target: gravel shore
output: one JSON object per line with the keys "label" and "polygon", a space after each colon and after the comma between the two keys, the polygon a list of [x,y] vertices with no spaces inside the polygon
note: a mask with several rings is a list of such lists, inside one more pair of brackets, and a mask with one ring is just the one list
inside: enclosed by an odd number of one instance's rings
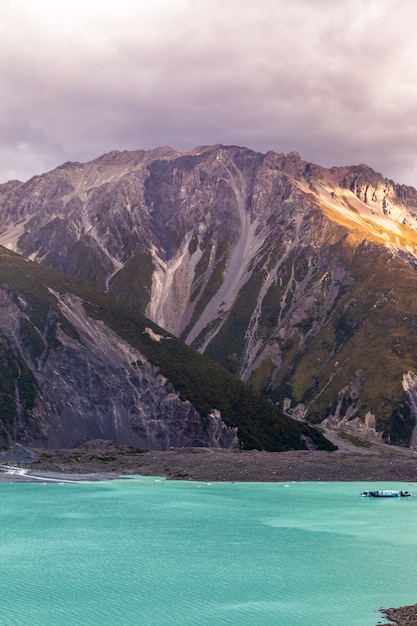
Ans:
{"label": "gravel shore", "polygon": [[134,474],[165,477],[171,479],[214,481],[254,481],[258,482],[307,481],[393,481],[412,482],[417,481],[417,454],[411,450],[378,445],[367,448],[346,447],[335,452],[309,450],[274,453],[253,450],[237,452],[204,448],[180,448],[167,451],[143,451],[106,441],[98,440],[70,450],[38,450],[30,452],[32,458],[27,458],[21,450],[13,448],[10,452],[0,454],[0,463],[14,464],[31,469],[74,474],[85,474],[104,473],[108,475]]}

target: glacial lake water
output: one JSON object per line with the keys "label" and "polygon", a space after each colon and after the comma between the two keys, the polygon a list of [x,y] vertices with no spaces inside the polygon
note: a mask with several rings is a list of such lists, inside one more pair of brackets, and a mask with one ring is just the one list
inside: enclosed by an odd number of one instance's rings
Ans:
{"label": "glacial lake water", "polygon": [[374,626],[383,619],[377,608],[417,603],[417,497],[398,499],[360,498],[363,488],[402,488],[417,492],[417,486],[406,483],[218,483],[168,481],[152,478],[137,477],[97,483],[26,483],[0,484],[0,625],[5,626],[196,626]]}

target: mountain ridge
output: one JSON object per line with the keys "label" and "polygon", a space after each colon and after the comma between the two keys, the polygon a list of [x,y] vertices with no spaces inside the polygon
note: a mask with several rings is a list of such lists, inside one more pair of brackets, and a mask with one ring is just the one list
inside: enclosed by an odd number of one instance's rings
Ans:
{"label": "mountain ridge", "polygon": [[417,252],[417,191],[410,186],[398,185],[364,165],[328,168],[303,161],[298,154],[260,153],[236,146],[203,146],[183,154],[166,147],[151,151],[111,152],[85,164],[67,164],[20,185],[0,186],[0,242],[25,257],[56,268],[94,285],[147,315],[159,325],[223,365],[290,414],[366,437],[414,446],[417,403],[414,321],[417,311],[409,290],[414,289]]}

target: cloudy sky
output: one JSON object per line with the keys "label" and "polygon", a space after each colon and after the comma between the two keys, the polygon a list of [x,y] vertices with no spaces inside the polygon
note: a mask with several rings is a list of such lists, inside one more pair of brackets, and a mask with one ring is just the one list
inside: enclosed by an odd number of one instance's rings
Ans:
{"label": "cloudy sky", "polygon": [[0,183],[15,177],[24,180],[69,160],[84,162],[113,149],[150,149],[164,144],[183,152],[200,145],[220,143],[242,145],[261,151],[299,152],[303,159],[327,166],[366,163],[396,181],[417,186],[417,0],[36,0],[0,0]]}

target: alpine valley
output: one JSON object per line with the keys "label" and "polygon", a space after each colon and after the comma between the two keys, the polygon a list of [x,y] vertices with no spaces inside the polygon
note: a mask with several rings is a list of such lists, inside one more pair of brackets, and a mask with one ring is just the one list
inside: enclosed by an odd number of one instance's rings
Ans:
{"label": "alpine valley", "polygon": [[302,161],[298,154],[258,153],[245,148],[216,145],[179,153],[169,148],[144,151],[108,153],[89,163],[67,163],[27,182],[11,181],[0,186],[0,360],[1,445],[17,442],[48,447],[70,447],[96,437],[154,449],[182,446],[253,447],[272,451],[308,447],[333,448],[313,425],[344,431],[355,437],[411,447],[417,446],[417,190],[390,181],[364,165],[328,169]]}

